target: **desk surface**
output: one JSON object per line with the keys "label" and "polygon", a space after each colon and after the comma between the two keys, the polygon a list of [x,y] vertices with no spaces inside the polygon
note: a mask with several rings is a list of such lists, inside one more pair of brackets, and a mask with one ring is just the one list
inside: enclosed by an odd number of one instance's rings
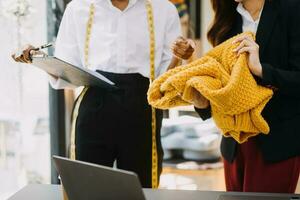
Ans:
{"label": "desk surface", "polygon": [[[254,193],[234,193],[216,192],[194,191],[170,190],[161,190],[143,189],[147,200],[183,200],[181,199],[188,200],[217,200],[220,194],[240,195],[238,196],[250,195],[256,196],[259,194]],[[27,186],[7,200],[62,200],[61,186],[56,185],[31,185]],[[258,196],[273,197],[290,197],[288,198],[295,197],[292,199],[300,199],[300,195],[284,194],[260,194]]]}

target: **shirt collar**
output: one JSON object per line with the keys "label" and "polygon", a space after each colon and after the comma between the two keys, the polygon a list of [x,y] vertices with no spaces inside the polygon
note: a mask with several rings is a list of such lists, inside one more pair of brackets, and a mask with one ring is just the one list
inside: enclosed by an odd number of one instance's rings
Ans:
{"label": "shirt collar", "polygon": [[[138,0],[129,0],[129,3],[127,9],[124,10],[126,10],[131,7],[137,3],[137,1],[140,1]],[[111,0],[89,0],[94,3],[95,3],[103,1],[105,1],[110,5],[112,5]]]}
{"label": "shirt collar", "polygon": [[244,8],[242,3],[239,3],[236,10],[237,10],[237,11],[243,18],[249,22],[250,22],[254,23],[259,21],[260,19],[263,8],[261,10],[258,18],[255,22],[253,19],[250,13]]}

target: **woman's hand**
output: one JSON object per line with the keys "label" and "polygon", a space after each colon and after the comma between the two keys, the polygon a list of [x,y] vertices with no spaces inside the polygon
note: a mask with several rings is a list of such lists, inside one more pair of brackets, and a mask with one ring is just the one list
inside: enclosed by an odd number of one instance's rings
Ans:
{"label": "woman's hand", "polygon": [[178,37],[174,42],[171,48],[174,56],[178,57],[177,58],[186,60],[190,58],[193,54],[196,46],[194,41],[190,39],[186,39],[182,37]]}
{"label": "woman's hand", "polygon": [[243,53],[248,53],[248,65],[251,72],[255,75],[259,77],[262,77],[262,67],[259,56],[259,45],[255,42],[253,38],[249,36],[242,36],[238,38],[232,43],[240,43],[238,47],[234,50],[237,54],[238,56]]}
{"label": "woman's hand", "polygon": [[192,88],[192,103],[196,108],[203,109],[207,108],[210,104],[208,100],[196,90],[197,89]]}
{"label": "woman's hand", "polygon": [[36,48],[31,45],[26,45],[22,50],[18,52],[13,54],[12,57],[16,62],[27,63],[31,63],[32,61],[32,55],[40,54],[41,53],[40,51],[36,51]]}

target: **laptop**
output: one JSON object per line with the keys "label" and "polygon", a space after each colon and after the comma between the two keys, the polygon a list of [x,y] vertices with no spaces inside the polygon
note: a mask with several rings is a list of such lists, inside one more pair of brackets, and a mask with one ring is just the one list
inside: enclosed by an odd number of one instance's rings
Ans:
{"label": "laptop", "polygon": [[[120,199],[129,200],[146,200],[145,196],[140,183],[138,177],[135,173],[122,170],[116,169],[80,161],[77,161],[57,156],[53,156],[54,162],[57,170],[60,175],[65,191],[70,200],[98,200],[102,199],[107,200],[116,200]],[[213,199],[216,200],[300,200],[299,195],[295,195],[295,197],[287,195],[277,195],[253,193],[252,194],[232,193],[220,193],[217,197],[208,193],[200,193],[197,197],[189,192],[181,191],[163,191],[155,194],[156,199],[182,199],[184,195],[186,200],[190,199],[205,200]]]}
{"label": "laptop", "polygon": [[122,199],[139,200],[146,200],[138,177],[135,173],[117,169],[106,167],[85,162],[77,161],[57,156],[53,156],[54,163],[62,181],[65,191],[70,200],[97,200],[101,199],[110,200]]}

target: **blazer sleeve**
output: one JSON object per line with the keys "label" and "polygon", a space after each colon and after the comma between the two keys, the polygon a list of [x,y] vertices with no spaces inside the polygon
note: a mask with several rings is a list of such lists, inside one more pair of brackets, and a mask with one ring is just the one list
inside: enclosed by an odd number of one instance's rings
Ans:
{"label": "blazer sleeve", "polygon": [[201,109],[194,107],[195,111],[197,112],[201,119],[206,120],[212,117],[211,112],[211,108],[209,105],[209,107],[205,109]]}
{"label": "blazer sleeve", "polygon": [[288,67],[284,68],[290,70],[283,70],[279,68],[276,68],[270,64],[266,63],[262,63],[262,81],[261,79],[263,85],[270,85],[275,87],[283,94],[296,97],[300,97],[300,11],[300,1],[290,1],[289,8],[289,14],[288,21],[289,19],[288,34],[288,52],[289,55],[288,60]]}

